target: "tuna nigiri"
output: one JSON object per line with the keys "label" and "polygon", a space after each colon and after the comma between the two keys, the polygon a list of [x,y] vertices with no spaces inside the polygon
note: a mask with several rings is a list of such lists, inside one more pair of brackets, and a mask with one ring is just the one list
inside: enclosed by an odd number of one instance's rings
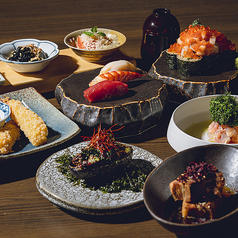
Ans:
{"label": "tuna nigiri", "polygon": [[124,95],[128,92],[128,85],[122,82],[118,81],[107,81],[107,80],[98,83],[89,88],[84,91],[84,97],[90,102],[92,102],[101,101],[105,99],[109,99],[118,97],[122,97]]}
{"label": "tuna nigiri", "polygon": [[107,72],[107,73],[96,76],[89,84],[90,87],[100,82],[105,81],[119,81],[125,83],[126,83],[131,80],[138,78],[141,78],[143,75],[137,72],[125,71],[110,71],[112,72]]}

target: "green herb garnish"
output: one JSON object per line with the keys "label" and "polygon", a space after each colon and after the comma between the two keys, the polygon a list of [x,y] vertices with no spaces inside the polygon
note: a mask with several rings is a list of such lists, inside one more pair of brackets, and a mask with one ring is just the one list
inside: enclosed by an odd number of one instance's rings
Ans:
{"label": "green herb garnish", "polygon": [[107,176],[103,176],[99,179],[78,179],[73,176],[70,172],[68,166],[70,162],[74,157],[69,155],[64,155],[56,159],[56,162],[59,163],[58,167],[58,171],[62,173],[67,179],[69,181],[74,185],[80,185],[85,188],[89,188],[91,190],[99,190],[105,193],[117,193],[123,190],[129,190],[134,192],[138,192],[142,191],[144,183],[148,174],[154,168],[148,168],[147,171],[143,171],[144,166],[140,164],[140,165],[133,163],[129,165],[123,170],[119,171]]}
{"label": "green herb garnish", "polygon": [[97,32],[97,26],[96,26],[92,28],[91,27],[91,32],[89,31],[84,31],[83,33],[89,36],[95,36],[93,35],[97,34],[101,36],[106,37],[106,34],[102,32]]}
{"label": "green herb garnish", "polygon": [[202,25],[199,19],[199,18],[195,20],[194,21],[192,24],[193,28],[194,27],[197,25],[203,26]]}
{"label": "green herb garnish", "polygon": [[235,68],[238,69],[238,56],[235,60]]}
{"label": "green herb garnish", "polygon": [[212,98],[210,102],[210,107],[209,111],[210,111],[211,120],[217,122],[221,125],[236,126],[238,126],[238,104],[236,100],[236,98],[231,96],[230,93],[226,93],[225,95],[221,95],[215,98]]}

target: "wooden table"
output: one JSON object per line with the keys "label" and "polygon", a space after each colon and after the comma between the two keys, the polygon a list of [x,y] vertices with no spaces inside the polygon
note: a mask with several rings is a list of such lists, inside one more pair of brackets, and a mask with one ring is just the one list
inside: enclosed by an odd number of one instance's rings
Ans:
{"label": "wooden table", "polygon": [[[33,38],[50,40],[58,44],[62,54],[74,57],[63,43],[64,36],[70,32],[80,28],[96,26],[114,29],[126,34],[127,43],[122,47],[122,51],[136,59],[140,59],[140,46],[142,35],[142,27],[145,19],[155,8],[164,7],[169,8],[179,21],[181,30],[185,29],[195,19],[199,17],[202,23],[222,32],[238,46],[238,7],[237,0],[224,1],[220,0],[200,1],[175,1],[129,0],[112,1],[106,0],[76,1],[70,0],[66,1],[58,0],[34,0],[30,2],[17,0],[9,0],[1,3],[0,26],[1,35],[0,44],[6,42],[22,38]],[[0,169],[0,237],[40,237],[143,237],[153,237],[174,238],[176,235],[164,229],[152,218],[144,207],[134,212],[118,215],[101,217],[76,214],[59,209],[41,195],[35,187],[35,175],[38,168],[43,161],[54,152],[78,142],[82,140],[80,135],[59,146],[36,154],[1,162]],[[4,92],[22,88],[30,85],[36,87],[53,105],[61,109],[53,96],[54,87],[62,79],[77,70],[69,63],[52,71],[48,69],[47,75],[50,80],[41,77],[44,73],[36,74],[32,77],[39,80],[31,82],[32,75],[21,75],[14,72],[6,74],[7,84],[0,87],[0,94]],[[122,140],[140,147],[164,159],[176,153],[167,142],[166,133],[169,120],[172,113],[178,103],[169,102],[166,106],[161,119],[155,128],[141,135]],[[25,83],[13,83],[18,76]],[[0,64],[0,72],[5,70],[4,65]],[[54,63],[61,62],[61,55]]]}

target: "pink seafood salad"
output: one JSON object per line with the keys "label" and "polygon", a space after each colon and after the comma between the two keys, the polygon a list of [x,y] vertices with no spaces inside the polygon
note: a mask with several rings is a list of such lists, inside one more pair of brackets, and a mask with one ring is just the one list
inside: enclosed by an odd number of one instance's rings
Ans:
{"label": "pink seafood salad", "polygon": [[222,143],[226,144],[231,143],[238,143],[238,126],[231,127],[231,126],[224,125],[220,125],[218,122],[214,122],[214,121],[209,125],[208,129],[209,137],[209,141],[217,143]]}
{"label": "pink seafood salad", "polygon": [[232,143],[238,143],[238,100],[237,96],[233,95],[230,94],[232,93],[228,93],[221,95],[216,96],[218,97],[211,98],[210,104],[210,108],[209,109],[212,122],[209,126],[208,129],[208,133],[209,141],[217,143],[221,143],[225,144]]}
{"label": "pink seafood salad", "polygon": [[99,32],[97,31],[97,27],[95,27],[91,29],[91,30],[83,32],[82,34],[78,36],[77,41],[77,48],[81,49],[92,50],[101,50],[110,49],[119,46],[119,43],[118,38],[116,34],[111,34],[109,31],[108,33],[104,32]]}

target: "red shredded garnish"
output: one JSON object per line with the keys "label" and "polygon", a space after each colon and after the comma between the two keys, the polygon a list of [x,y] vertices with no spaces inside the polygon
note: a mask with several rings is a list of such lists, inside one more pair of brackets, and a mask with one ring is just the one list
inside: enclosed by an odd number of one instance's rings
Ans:
{"label": "red shredded garnish", "polygon": [[95,129],[92,137],[88,137],[84,136],[83,135],[84,141],[90,141],[88,147],[98,149],[104,156],[105,152],[106,152],[113,149],[119,148],[118,144],[115,141],[115,139],[113,133],[114,132],[122,129],[124,127],[118,128],[120,129],[112,130],[112,128],[117,125],[115,125],[106,130],[105,128],[103,129],[101,128],[101,124],[98,128],[97,132],[96,133]]}

